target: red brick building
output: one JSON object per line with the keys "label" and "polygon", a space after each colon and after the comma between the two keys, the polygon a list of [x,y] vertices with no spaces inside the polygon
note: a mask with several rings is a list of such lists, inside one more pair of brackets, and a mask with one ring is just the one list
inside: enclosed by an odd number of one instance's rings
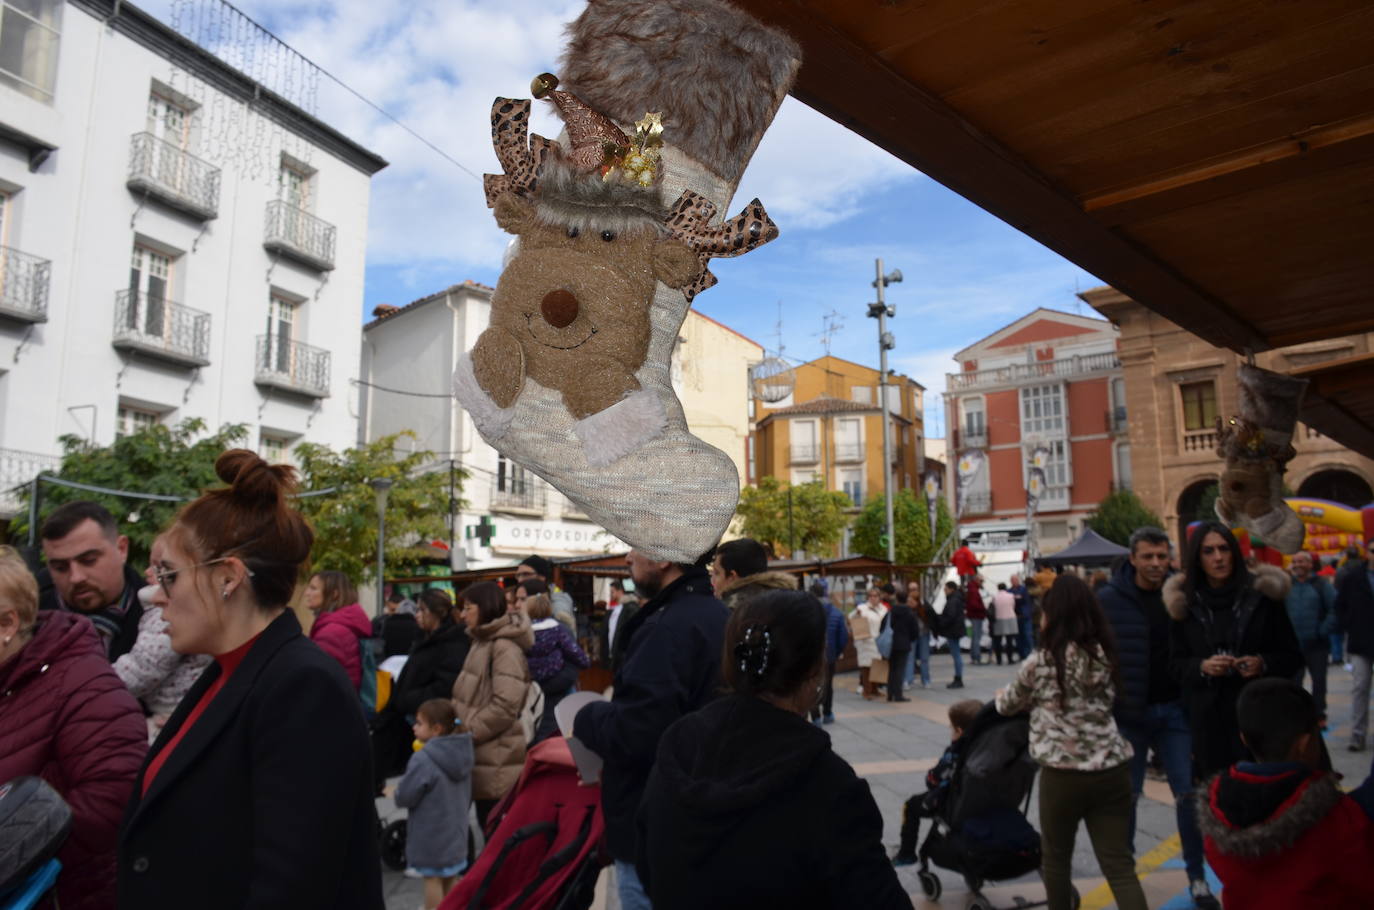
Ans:
{"label": "red brick building", "polygon": [[[1040,308],[955,354],[960,370],[947,375],[945,400],[950,447],[947,490],[958,493],[954,505],[962,510],[961,529],[971,536],[1014,543],[1026,537],[1026,477],[1031,453],[1042,448],[1048,455],[1044,467],[1047,485],[1038,510],[1040,551],[1051,553],[1076,539],[1086,517],[1114,487],[1130,487],[1130,458],[1124,382],[1117,352],[1118,330],[1108,321]],[[962,455],[981,452],[982,467],[962,486],[957,479]]]}

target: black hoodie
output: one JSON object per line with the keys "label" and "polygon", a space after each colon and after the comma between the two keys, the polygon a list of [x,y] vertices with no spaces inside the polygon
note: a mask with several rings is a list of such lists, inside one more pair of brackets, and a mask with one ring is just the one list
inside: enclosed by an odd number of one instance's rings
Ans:
{"label": "black hoodie", "polygon": [[675,723],[663,736],[638,814],[638,870],[656,910],[785,907],[791,910],[822,908],[910,909],[911,903],[883,850],[881,816],[867,785],[830,747],[829,735],[802,718],[753,697],[733,696],[715,702]]}

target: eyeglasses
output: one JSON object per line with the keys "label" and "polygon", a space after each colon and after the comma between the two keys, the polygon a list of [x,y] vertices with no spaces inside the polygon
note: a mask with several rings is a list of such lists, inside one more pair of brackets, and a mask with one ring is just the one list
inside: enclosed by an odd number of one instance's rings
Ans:
{"label": "eyeglasses", "polygon": [[[200,563],[182,567],[178,569],[166,570],[159,568],[155,568],[153,573],[157,583],[169,594],[175,582],[176,577],[180,572],[224,562],[233,557],[225,556]],[[254,577],[254,572],[245,566],[245,572],[249,578]]]}

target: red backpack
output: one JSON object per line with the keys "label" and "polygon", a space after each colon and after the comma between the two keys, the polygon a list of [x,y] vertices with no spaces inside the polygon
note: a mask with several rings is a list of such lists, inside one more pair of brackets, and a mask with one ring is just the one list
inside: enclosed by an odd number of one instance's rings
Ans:
{"label": "red backpack", "polygon": [[530,748],[520,777],[511,792],[493,810],[488,820],[487,842],[480,855],[440,905],[439,910],[585,910],[591,905],[597,876],[607,861],[601,849],[605,824],[600,805],[600,786],[582,786],[565,739],[555,736]]}

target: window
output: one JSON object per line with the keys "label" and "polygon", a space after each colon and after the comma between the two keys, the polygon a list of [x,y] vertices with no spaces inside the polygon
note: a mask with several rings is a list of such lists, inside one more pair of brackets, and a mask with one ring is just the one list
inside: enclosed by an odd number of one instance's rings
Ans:
{"label": "window", "polygon": [[292,464],[291,451],[292,437],[269,433],[264,431],[260,434],[259,455],[270,464]]}
{"label": "window", "polygon": [[975,444],[968,441],[972,439],[978,445],[984,444],[986,440],[986,418],[983,398],[962,399],[960,406],[963,412],[963,425],[964,445]]}
{"label": "window", "polygon": [[1021,412],[1022,432],[1027,435],[1062,434],[1065,429],[1063,391],[1062,386],[1056,384],[1021,388]]}
{"label": "window", "polygon": [[1187,383],[1180,386],[1180,392],[1183,408],[1185,431],[1214,430],[1217,413],[1215,381],[1208,381]]}
{"label": "window", "polygon": [[173,259],[168,255],[136,242],[132,251],[129,293],[129,304],[124,315],[126,328],[142,334],[159,339],[167,337],[172,321],[168,318],[167,301],[173,274]]}
{"label": "window", "polygon": [[[9,193],[0,188],[0,247],[7,246],[7,234],[11,204],[11,197]],[[3,260],[0,260],[0,267],[3,267]]]}
{"label": "window", "polygon": [[267,328],[267,362],[269,368],[285,375],[292,375],[294,331],[297,303],[280,294],[274,293],[270,295]]}
{"label": "window", "polygon": [[1116,477],[1117,488],[1121,490],[1132,490],[1132,482],[1130,452],[1130,444],[1122,444],[1115,447]]}
{"label": "window", "polygon": [[859,470],[842,470],[840,474],[842,492],[850,499],[854,506],[863,506],[863,473]]}
{"label": "window", "polygon": [[117,412],[116,433],[117,438],[132,435],[161,423],[161,414],[155,411],[121,404]]}
{"label": "window", "polygon": [[851,400],[858,403],[869,404],[873,404],[873,387],[862,385],[851,386],[850,392],[851,394]]}
{"label": "window", "polygon": [[190,131],[190,115],[184,107],[154,91],[149,97],[147,124],[147,131],[159,139],[181,150],[187,150]]}
{"label": "window", "polygon": [[309,211],[312,206],[312,181],[313,171],[306,166],[284,156],[279,169],[278,198],[286,202],[291,206],[302,211]]}
{"label": "window", "polygon": [[858,418],[841,418],[837,420],[836,431],[836,458],[841,461],[862,459],[863,455],[862,434],[862,421]]}
{"label": "window", "polygon": [[1067,489],[1071,480],[1068,452],[1068,443],[1064,440],[1060,439],[1043,442],[1043,447],[1048,453],[1044,468],[1047,488],[1051,490],[1058,489]]}
{"label": "window", "polygon": [[3,0],[0,4],[0,82],[36,100],[51,103],[54,95],[63,0]]}
{"label": "window", "polygon": [[795,464],[813,462],[819,459],[819,452],[817,430],[817,422],[813,419],[806,420],[793,420],[789,422],[789,428],[791,451],[791,462]]}
{"label": "window", "polygon": [[528,492],[529,482],[524,468],[502,455],[498,455],[496,486],[499,492],[522,495]]}

